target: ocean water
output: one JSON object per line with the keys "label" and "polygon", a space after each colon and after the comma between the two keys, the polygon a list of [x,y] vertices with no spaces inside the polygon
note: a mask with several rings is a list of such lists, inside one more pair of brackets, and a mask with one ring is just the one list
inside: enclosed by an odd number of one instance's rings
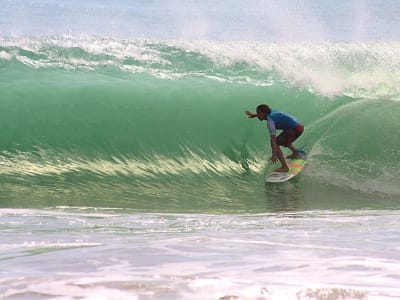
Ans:
{"label": "ocean water", "polygon": [[[241,1],[72,1],[2,0],[0,7],[0,299],[393,299],[400,298],[400,217],[400,137],[398,133],[400,109],[400,4],[396,1]],[[308,164],[298,177],[284,184],[265,184],[265,173],[271,169],[269,138],[265,123],[245,117],[244,110],[253,110],[261,102],[296,116],[305,126],[305,132],[296,143],[308,152]]]}

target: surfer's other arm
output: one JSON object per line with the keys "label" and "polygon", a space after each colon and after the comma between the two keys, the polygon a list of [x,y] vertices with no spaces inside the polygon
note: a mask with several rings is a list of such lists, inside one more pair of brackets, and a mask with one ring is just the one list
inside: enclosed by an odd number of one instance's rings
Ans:
{"label": "surfer's other arm", "polygon": [[277,142],[276,135],[271,135],[271,140],[270,138],[272,154],[271,161],[274,165],[277,162],[278,158],[278,147]]}

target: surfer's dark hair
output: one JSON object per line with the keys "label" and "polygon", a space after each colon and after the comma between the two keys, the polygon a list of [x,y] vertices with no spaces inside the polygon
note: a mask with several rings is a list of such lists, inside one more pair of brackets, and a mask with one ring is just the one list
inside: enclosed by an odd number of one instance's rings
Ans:
{"label": "surfer's dark hair", "polygon": [[256,110],[268,114],[271,112],[271,108],[267,105],[265,104],[262,104],[258,105]]}

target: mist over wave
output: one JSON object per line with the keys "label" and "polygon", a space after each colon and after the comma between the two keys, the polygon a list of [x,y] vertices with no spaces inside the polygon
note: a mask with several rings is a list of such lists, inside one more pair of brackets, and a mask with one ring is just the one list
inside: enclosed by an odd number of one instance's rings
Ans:
{"label": "mist over wave", "polygon": [[398,40],[400,36],[399,5],[397,0],[388,0],[383,3],[374,1],[351,1],[341,2],[330,0],[317,0],[310,2],[295,0],[280,1],[276,0],[251,0],[246,2],[235,0],[225,2],[188,0],[184,1],[174,0],[152,1],[141,0],[133,1],[69,1],[65,0],[47,1],[25,0],[19,1],[3,0],[0,15],[1,22],[0,36],[42,36],[70,34],[75,35],[83,33],[90,35],[130,38],[135,37],[144,38],[186,40],[235,40],[281,42],[322,41],[362,41],[366,40],[379,41]]}

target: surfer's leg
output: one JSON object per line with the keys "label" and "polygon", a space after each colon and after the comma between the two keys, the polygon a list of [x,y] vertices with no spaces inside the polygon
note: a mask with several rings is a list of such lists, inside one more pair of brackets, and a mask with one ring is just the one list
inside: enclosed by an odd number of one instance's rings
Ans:
{"label": "surfer's leg", "polygon": [[302,134],[304,130],[304,126],[300,124],[294,128],[287,131],[287,143],[288,144],[284,145],[292,151],[292,154],[286,157],[289,158],[299,158],[302,156],[301,155],[298,151],[293,145],[292,143]]}
{"label": "surfer's leg", "polygon": [[275,169],[275,172],[287,172],[289,171],[289,167],[288,166],[285,158],[281,149],[278,144],[277,155],[277,156],[279,160],[280,161],[282,166],[279,168]]}
{"label": "surfer's leg", "polygon": [[282,146],[286,147],[287,143],[287,131],[283,131],[277,138],[277,146],[278,144],[277,155],[278,159],[281,163],[282,166],[279,168],[274,170],[277,172],[288,172],[289,170],[285,157],[280,147]]}
{"label": "surfer's leg", "polygon": [[294,144],[290,144],[287,146],[292,152],[292,154],[287,156],[286,158],[300,158],[301,156],[298,151],[293,145]]}
{"label": "surfer's leg", "polygon": [[296,135],[295,129],[287,129],[289,130],[285,130],[278,136],[277,141],[278,145],[280,145],[289,148],[292,152],[293,153],[285,158],[296,158],[297,152],[296,148],[292,145],[292,142],[295,138],[295,133]]}

